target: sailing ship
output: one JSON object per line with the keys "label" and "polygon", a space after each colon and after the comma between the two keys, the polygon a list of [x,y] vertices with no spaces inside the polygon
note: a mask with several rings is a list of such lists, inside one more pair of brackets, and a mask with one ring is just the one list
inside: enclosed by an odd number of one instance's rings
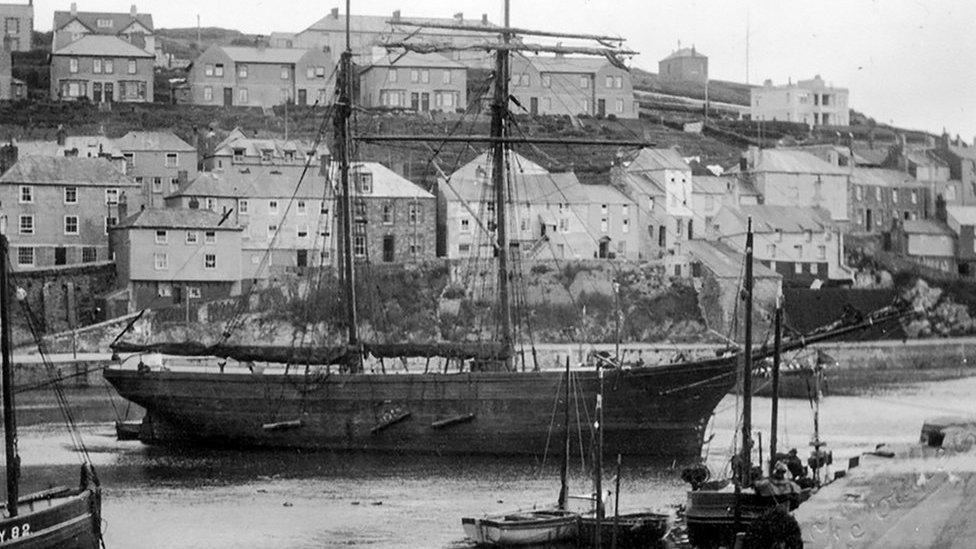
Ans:
{"label": "sailing ship", "polygon": [[[93,549],[101,547],[101,494],[98,481],[89,461],[82,465],[80,486],[76,489],[65,487],[54,488],[20,497],[20,458],[18,454],[16,410],[14,397],[10,315],[11,299],[9,273],[9,245],[4,231],[0,230],[0,343],[2,358],[0,362],[0,395],[2,399],[5,452],[6,501],[0,508],[0,547],[35,548],[62,548]],[[0,221],[0,229],[6,224]]]}
{"label": "sailing ship", "polygon": [[[490,134],[486,136],[351,136],[350,125],[352,106],[352,54],[348,41],[337,71],[337,98],[332,109],[339,226],[340,271],[344,292],[346,343],[332,346],[277,347],[188,341],[165,343],[116,342],[112,350],[137,357],[104,370],[104,376],[122,396],[146,409],[139,438],[153,443],[399,452],[487,454],[540,454],[547,444],[547,413],[561,377],[559,370],[526,371],[517,369],[510,283],[514,280],[506,207],[511,205],[508,158],[515,144],[536,142],[637,148],[649,144],[643,141],[520,138],[510,134],[509,54],[515,52],[598,55],[614,59],[632,52],[608,45],[623,43],[619,38],[509,28],[507,1],[504,27],[451,27],[499,36],[499,43],[478,43],[477,49],[495,52]],[[385,141],[469,142],[491,146],[491,185],[495,217],[489,227],[495,256],[498,339],[488,343],[380,343],[362,340],[357,328],[357,260],[353,253],[350,172],[351,143]],[[611,403],[604,410],[603,438],[607,451],[628,456],[644,456],[661,461],[687,463],[700,458],[706,427],[715,407],[732,387],[739,351],[698,361],[648,366],[636,364],[615,369]],[[368,359],[440,358],[460,367],[442,371],[370,373],[362,365]],[[601,47],[586,48],[525,43],[522,37],[531,35],[599,41]],[[588,368],[577,373],[582,401],[593,402],[598,388],[597,371]],[[157,352],[168,359],[164,368],[145,366],[138,357]],[[389,43],[388,47],[434,51],[408,41]],[[234,366],[233,361],[263,363],[267,367],[253,369]],[[185,369],[175,357],[200,357]],[[430,26],[434,23],[397,20],[399,25]]]}

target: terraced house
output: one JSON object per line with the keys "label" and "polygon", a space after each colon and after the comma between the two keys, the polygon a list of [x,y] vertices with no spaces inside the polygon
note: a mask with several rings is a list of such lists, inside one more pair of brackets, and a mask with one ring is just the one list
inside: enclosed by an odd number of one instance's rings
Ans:
{"label": "terraced house", "polygon": [[467,73],[465,66],[438,54],[427,54],[407,53],[403,55],[382,56],[376,59],[360,73],[360,93],[363,106],[410,110],[416,112],[426,112],[433,111],[452,112],[466,107]]}
{"label": "terraced house", "polygon": [[164,203],[164,196],[178,190],[182,184],[196,177],[198,169],[196,148],[187,143],[171,132],[155,131],[131,131],[114,143],[124,158],[127,173],[140,187],[138,195],[129,195],[128,200],[130,207],[141,205],[156,208],[162,207]]}
{"label": "terraced house", "polygon": [[312,166],[319,166],[322,158],[331,155],[328,148],[323,141],[317,145],[313,142],[297,139],[282,139],[274,137],[263,137],[249,136],[239,128],[235,128],[220,142],[213,147],[213,151],[205,156],[202,160],[203,169],[207,171],[217,171],[254,165],[295,166],[303,166],[307,163]]}
{"label": "terraced house", "polygon": [[533,56],[518,56],[512,59],[510,93],[532,115],[564,115],[615,116],[619,118],[638,118],[638,109],[634,97],[630,73],[625,69],[615,66],[605,59],[568,57],[557,55],[553,57]]}
{"label": "terraced house", "polygon": [[270,48],[262,45],[251,47],[213,45],[197,58],[189,68],[187,83],[189,88],[188,101],[194,104],[209,105],[270,107],[290,102],[302,105],[313,105],[317,100],[320,105],[330,104],[334,87],[334,62],[332,55],[319,48],[302,49],[282,48]]}
{"label": "terraced house", "polygon": [[114,36],[87,35],[52,53],[50,69],[51,77],[50,90],[51,98],[57,100],[76,100],[84,98],[96,103],[125,102],[152,102],[154,91],[154,56],[137,47]]}
{"label": "terraced house", "polygon": [[107,232],[119,219],[118,202],[123,193],[137,189],[138,185],[102,158],[58,157],[29,157],[19,159],[0,179],[0,204],[8,220],[9,228],[7,232],[12,248],[12,264],[16,270],[110,260]]}

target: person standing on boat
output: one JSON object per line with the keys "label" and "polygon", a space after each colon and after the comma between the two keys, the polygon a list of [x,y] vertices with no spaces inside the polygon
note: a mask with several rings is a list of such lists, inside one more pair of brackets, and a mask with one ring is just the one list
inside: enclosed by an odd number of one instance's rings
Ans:
{"label": "person standing on boat", "polygon": [[778,498],[786,498],[790,503],[791,509],[798,505],[801,489],[799,485],[786,476],[790,473],[787,466],[784,462],[778,461],[771,476],[755,481],[754,487],[757,494],[763,496],[770,496]]}

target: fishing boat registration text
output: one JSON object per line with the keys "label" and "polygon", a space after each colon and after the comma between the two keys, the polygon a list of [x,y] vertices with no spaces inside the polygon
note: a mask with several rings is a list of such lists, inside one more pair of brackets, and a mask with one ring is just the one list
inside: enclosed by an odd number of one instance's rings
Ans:
{"label": "fishing boat registration text", "polygon": [[31,524],[26,522],[20,525],[0,529],[0,542],[17,539],[27,536],[31,534]]}

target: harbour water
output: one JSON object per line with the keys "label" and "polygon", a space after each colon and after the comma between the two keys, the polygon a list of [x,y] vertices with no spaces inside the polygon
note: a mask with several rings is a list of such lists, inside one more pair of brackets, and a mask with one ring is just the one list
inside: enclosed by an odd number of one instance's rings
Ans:
{"label": "harbour water", "polygon": [[[116,441],[111,420],[114,413],[103,388],[73,391],[68,398],[86,403],[78,417],[104,489],[105,542],[109,548],[257,547],[466,547],[459,518],[554,502],[558,489],[558,458],[497,458],[413,455],[395,456],[355,453],[258,452],[169,449]],[[923,383],[856,397],[826,397],[821,408],[822,434],[839,463],[880,443],[908,443],[917,440],[923,419],[936,415],[976,413],[971,394],[976,394],[976,377],[961,380]],[[79,456],[68,444],[68,438],[48,400],[39,394],[23,396],[31,405],[20,433],[24,491],[77,483]],[[667,465],[624,461],[621,507],[663,508],[682,499],[686,487],[678,477],[681,472]],[[710,427],[709,464],[715,472],[727,463],[736,424],[736,398],[730,395],[719,405]],[[780,449],[796,447],[805,456],[812,427],[811,404],[805,400],[782,401]],[[768,445],[769,399],[755,399],[754,417],[764,445]],[[576,448],[571,485],[573,493],[587,493],[590,484],[579,464],[580,448]]]}

